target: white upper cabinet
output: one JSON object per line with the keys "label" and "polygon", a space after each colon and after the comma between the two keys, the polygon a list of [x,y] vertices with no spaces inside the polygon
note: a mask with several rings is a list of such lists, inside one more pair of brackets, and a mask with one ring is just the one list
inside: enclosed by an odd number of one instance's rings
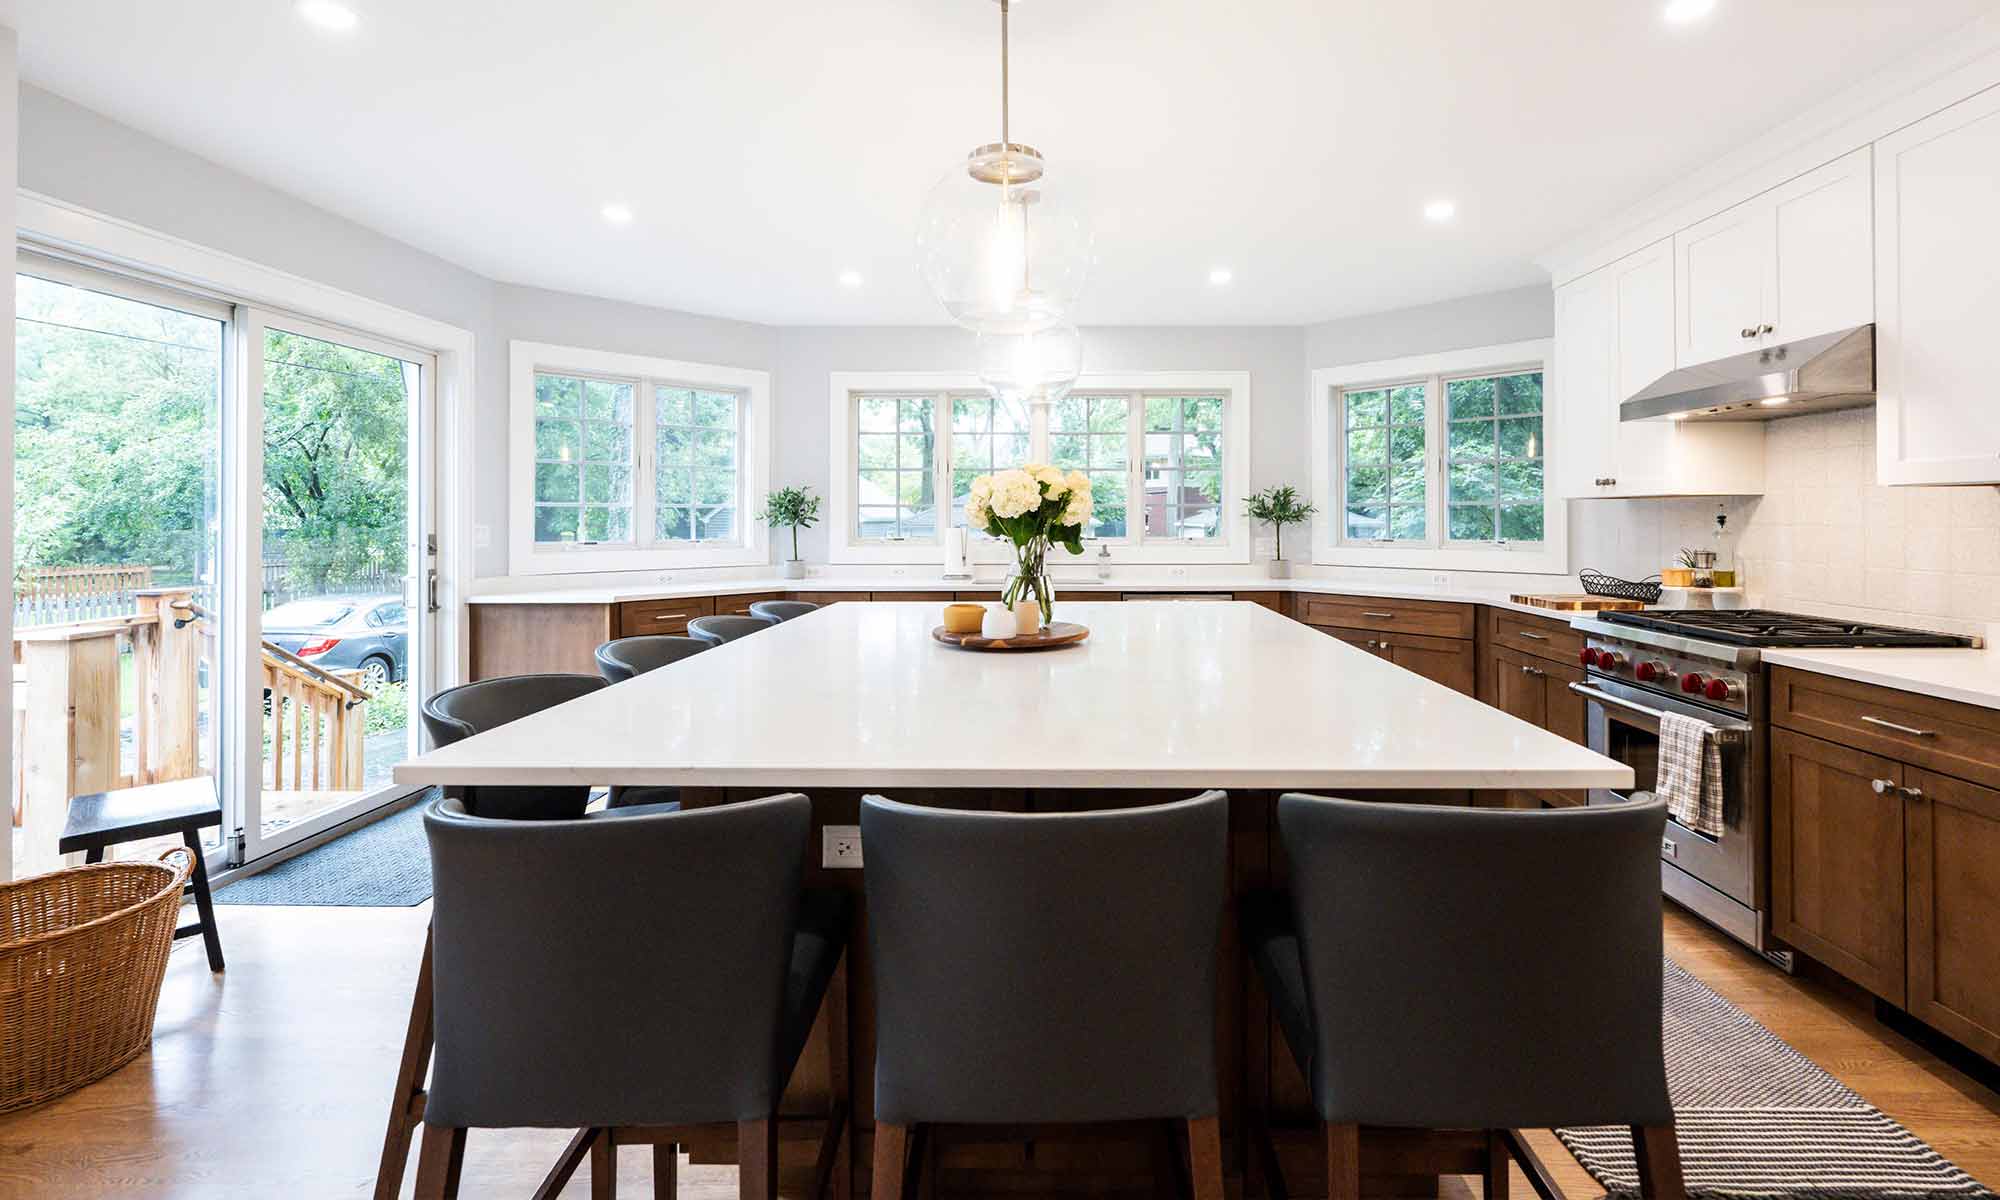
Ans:
{"label": "white upper cabinet", "polygon": [[1556,379],[1561,441],[1552,440],[1564,465],[1561,477],[1564,497],[1634,497],[1762,494],[1764,486],[1761,425],[1695,424],[1665,420],[1621,422],[1619,416],[1621,402],[1675,368],[1675,245],[1669,238],[1559,288],[1556,293]]}
{"label": "white upper cabinet", "polygon": [[1874,305],[1869,149],[1865,147],[1678,233],[1673,240],[1678,307],[1676,362],[1683,367],[1870,322]]}
{"label": "white upper cabinet", "polygon": [[1877,276],[1878,480],[1882,485],[2000,483],[2000,377],[1994,370],[1993,344],[2000,325],[2000,89],[1991,89],[1904,128],[1876,143],[1875,178]]}

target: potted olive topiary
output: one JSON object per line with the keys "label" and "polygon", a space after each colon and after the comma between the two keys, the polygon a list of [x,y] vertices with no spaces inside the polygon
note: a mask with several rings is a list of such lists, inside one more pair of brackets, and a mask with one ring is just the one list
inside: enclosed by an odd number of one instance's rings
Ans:
{"label": "potted olive topiary", "polygon": [[1277,485],[1246,498],[1247,512],[1252,519],[1272,526],[1276,540],[1274,557],[1267,566],[1272,578],[1282,578],[1289,575],[1289,564],[1282,556],[1282,530],[1285,525],[1306,522],[1316,511],[1316,506],[1303,502],[1294,488],[1287,485]]}
{"label": "potted olive topiary", "polygon": [[769,494],[759,518],[773,528],[787,527],[791,529],[791,554],[784,562],[784,577],[796,579],[805,577],[805,568],[800,556],[798,541],[798,529],[809,528],[816,523],[820,498],[813,496],[807,487],[793,486],[774,491]]}

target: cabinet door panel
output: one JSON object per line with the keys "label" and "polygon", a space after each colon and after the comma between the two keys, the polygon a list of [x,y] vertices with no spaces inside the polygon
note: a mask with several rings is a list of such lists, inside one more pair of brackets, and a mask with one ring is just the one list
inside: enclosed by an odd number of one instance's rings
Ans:
{"label": "cabinet door panel", "polygon": [[1385,638],[1390,647],[1387,657],[1393,662],[1426,678],[1469,696],[1476,691],[1476,655],[1472,641],[1388,634]]}
{"label": "cabinet door panel", "polygon": [[1565,465],[1558,483],[1565,499],[1601,495],[1607,486],[1600,481],[1616,475],[1618,401],[1615,350],[1615,266],[1603,268],[1556,290],[1553,394],[1561,433],[1567,445],[1560,459]]}
{"label": "cabinet door panel", "polygon": [[1913,769],[1908,780],[1921,794],[1906,800],[1908,847],[1908,1012],[1990,1058],[2000,1059],[2000,924],[1993,919],[2000,910],[2000,791]]}
{"label": "cabinet door panel", "polygon": [[2000,220],[2000,90],[1989,90],[1880,140],[1874,149],[1877,274],[1878,481],[1883,484],[1955,484],[2000,482],[2000,391],[1996,391],[1989,344],[2000,319]]}
{"label": "cabinet door panel", "polygon": [[1886,780],[1890,788],[1901,787],[1903,768],[1896,762],[1783,730],[1773,732],[1771,762],[1771,862],[1772,926],[1775,935],[1892,1003],[1902,1006],[1905,990],[1905,899],[1903,802],[1897,793],[1877,794],[1873,781]]}
{"label": "cabinet door panel", "polygon": [[1873,320],[1874,298],[1870,151],[1866,147],[1777,189],[1773,196],[1776,275],[1763,320],[1772,330],[1761,338],[1765,344],[1777,344],[1861,325]]}
{"label": "cabinet door panel", "polygon": [[1544,726],[1548,731],[1580,745],[1587,745],[1588,738],[1586,701],[1570,689],[1569,684],[1583,682],[1586,676],[1581,668],[1558,664],[1546,664],[1543,681],[1545,718]]}
{"label": "cabinet door panel", "polygon": [[1538,728],[1546,728],[1547,713],[1545,679],[1552,664],[1500,647],[1493,647],[1489,652],[1493,661],[1492,674],[1493,706]]}
{"label": "cabinet door panel", "polygon": [[1676,234],[1676,289],[1680,314],[1677,364],[1685,367],[1756,349],[1758,342],[1756,331],[1764,319],[1766,283],[1775,272],[1772,215],[1769,205],[1753,200]]}

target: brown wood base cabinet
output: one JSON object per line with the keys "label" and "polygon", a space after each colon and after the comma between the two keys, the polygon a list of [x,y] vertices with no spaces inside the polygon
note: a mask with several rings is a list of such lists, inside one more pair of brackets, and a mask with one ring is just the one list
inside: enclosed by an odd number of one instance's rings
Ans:
{"label": "brown wood base cabinet", "polygon": [[1778,667],[1772,671],[1772,923],[1775,936],[1990,1061],[2000,1062],[2000,797],[2000,711]]}

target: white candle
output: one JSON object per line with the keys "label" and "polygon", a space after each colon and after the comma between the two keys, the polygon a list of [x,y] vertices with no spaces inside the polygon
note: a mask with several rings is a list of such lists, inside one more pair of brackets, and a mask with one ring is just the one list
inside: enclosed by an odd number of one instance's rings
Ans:
{"label": "white candle", "polygon": [[1003,639],[1015,637],[1019,631],[1017,622],[1013,613],[1003,606],[988,609],[982,620],[982,636],[989,639]]}

